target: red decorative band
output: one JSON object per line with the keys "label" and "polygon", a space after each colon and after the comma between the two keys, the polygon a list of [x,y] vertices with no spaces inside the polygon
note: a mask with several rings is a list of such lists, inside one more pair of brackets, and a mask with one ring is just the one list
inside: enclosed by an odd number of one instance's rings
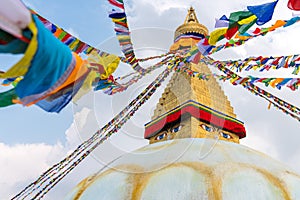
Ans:
{"label": "red decorative band", "polygon": [[225,130],[234,133],[240,137],[238,138],[244,138],[246,135],[246,131],[243,122],[222,113],[214,110],[208,107],[198,103],[191,100],[173,109],[167,113],[157,118],[145,125],[145,130],[144,139],[148,139],[158,133],[162,128],[168,124],[176,121],[180,119],[182,115],[188,114],[196,118],[201,121],[203,121]]}

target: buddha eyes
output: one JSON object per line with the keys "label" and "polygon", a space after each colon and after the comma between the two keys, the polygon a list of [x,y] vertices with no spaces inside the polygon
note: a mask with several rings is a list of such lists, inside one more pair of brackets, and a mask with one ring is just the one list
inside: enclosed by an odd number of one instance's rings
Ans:
{"label": "buddha eyes", "polygon": [[205,124],[202,124],[201,126],[205,131],[209,132],[213,132],[213,128]]}
{"label": "buddha eyes", "polygon": [[219,131],[220,130],[215,127],[210,126],[205,124],[201,124],[201,126],[205,131],[209,132],[213,132],[215,131],[220,133],[220,136],[226,139],[230,139],[233,137],[229,134],[227,134],[222,131],[219,132]]}
{"label": "buddha eyes", "polygon": [[157,136],[156,136],[155,140],[160,140],[164,139],[167,135],[167,133],[163,133],[161,134]]}
{"label": "buddha eyes", "polygon": [[174,133],[178,132],[181,128],[183,126],[178,126],[172,129],[172,133]]}
{"label": "buddha eyes", "polygon": [[[155,140],[162,140],[166,138],[167,136],[169,140],[172,136],[171,137],[170,132],[175,133],[176,133],[181,130],[182,126],[180,125],[178,125],[174,127],[169,129],[166,131],[164,131],[155,137]],[[169,136],[168,134],[169,132]]]}
{"label": "buddha eyes", "polygon": [[220,135],[225,138],[228,139],[232,138],[230,135],[223,132],[220,132]]}

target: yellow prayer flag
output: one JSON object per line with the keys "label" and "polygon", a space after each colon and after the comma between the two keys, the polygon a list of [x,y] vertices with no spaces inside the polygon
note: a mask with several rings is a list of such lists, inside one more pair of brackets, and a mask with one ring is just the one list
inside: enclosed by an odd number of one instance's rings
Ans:
{"label": "yellow prayer flag", "polygon": [[92,85],[94,81],[98,76],[98,73],[95,71],[91,70],[85,80],[83,84],[80,88],[79,90],[73,98],[72,100],[73,102],[77,102],[80,98],[86,94],[92,89]]}
{"label": "yellow prayer flag", "polygon": [[230,82],[233,83],[239,79],[238,75],[237,77],[232,78],[231,77]]}
{"label": "yellow prayer flag", "polygon": [[238,24],[242,25],[246,24],[250,24],[252,22],[256,19],[258,18],[254,15],[253,15],[249,17],[241,20],[237,22],[239,23]]}
{"label": "yellow prayer flag", "polygon": [[127,19],[124,17],[119,19],[113,18],[112,17],[112,21],[115,22],[122,22]]}
{"label": "yellow prayer flag", "polygon": [[121,59],[117,56],[112,54],[100,56],[96,51],[92,51],[88,58],[87,59],[88,62],[91,63],[96,63],[103,66],[104,70],[104,72],[100,74],[101,79],[107,79],[117,68],[119,64],[120,60]]}
{"label": "yellow prayer flag", "polygon": [[221,36],[224,36],[226,34],[227,30],[227,28],[221,28],[217,29],[212,32],[211,32],[208,42],[211,45],[216,45],[216,43],[220,40]]}
{"label": "yellow prayer flag", "polygon": [[128,35],[119,35],[117,36],[118,40],[129,40],[130,38],[130,36]]}
{"label": "yellow prayer flag", "polygon": [[69,47],[72,51],[76,46],[76,44],[77,46],[80,41],[81,40],[77,39],[76,40],[72,42],[69,46]]}

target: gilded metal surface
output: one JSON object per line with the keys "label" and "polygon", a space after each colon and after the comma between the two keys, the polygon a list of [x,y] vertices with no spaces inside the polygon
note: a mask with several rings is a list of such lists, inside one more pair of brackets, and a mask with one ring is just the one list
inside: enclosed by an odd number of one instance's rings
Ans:
{"label": "gilded metal surface", "polygon": [[191,7],[188,12],[188,14],[185,20],[184,24],[183,24],[176,29],[174,39],[175,39],[180,35],[182,35],[192,33],[203,34],[201,35],[207,36],[209,33],[208,29],[203,25],[199,23],[199,22],[196,16],[195,10]]}

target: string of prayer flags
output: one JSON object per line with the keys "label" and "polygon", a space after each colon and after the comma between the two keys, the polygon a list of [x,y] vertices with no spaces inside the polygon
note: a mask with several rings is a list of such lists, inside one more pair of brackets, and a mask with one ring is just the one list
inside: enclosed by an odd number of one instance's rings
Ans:
{"label": "string of prayer flags", "polygon": [[293,72],[291,73],[296,75],[299,73],[300,69],[300,54],[295,54],[297,55],[281,56],[275,56],[265,57],[261,56],[255,57],[249,57],[245,59],[241,60],[241,59],[237,60],[219,61],[223,63],[228,67],[233,70],[236,70],[237,72],[254,70],[261,72],[268,71],[271,69],[276,70],[283,68],[294,68]]}
{"label": "string of prayer flags", "polygon": [[[109,82],[103,82],[104,86],[103,84],[104,93],[108,94],[109,95],[113,95],[119,92],[122,92],[132,85],[137,82],[147,74],[148,74],[157,69],[165,65],[170,62],[170,60],[174,59],[174,55],[170,55],[168,56],[154,65],[151,66],[146,69],[145,70],[144,74],[138,74],[134,76],[129,80],[125,83]],[[123,78],[122,76],[121,78],[117,78],[120,80],[124,79]],[[108,88],[104,87],[107,86],[108,86]],[[127,76],[126,74],[125,77]],[[102,87],[101,88],[102,90]]]}
{"label": "string of prayer flags", "polygon": [[[87,60],[83,60],[79,55],[71,51],[69,47],[64,44],[53,35],[43,24],[36,15],[32,14],[32,20],[28,25],[31,37],[29,42],[20,53],[25,53],[19,62],[7,71],[0,74],[0,78],[6,78],[1,85],[5,86],[12,85],[13,89],[0,93],[1,107],[17,104],[21,104],[27,106],[36,105],[48,112],[60,112],[73,98],[78,99],[87,91],[92,87],[97,77],[106,79],[115,71],[121,59],[117,56],[94,50]],[[16,52],[14,48],[20,49],[16,44],[7,49],[3,48],[3,52]],[[18,37],[16,40],[20,40]]]}
{"label": "string of prayer flags", "polygon": [[214,45],[210,45],[208,41],[209,40],[206,36],[205,38],[201,39],[197,44],[198,49],[201,54],[205,56],[209,55],[213,48],[215,48],[215,46]]}
{"label": "string of prayer flags", "polygon": [[293,91],[294,91],[299,88],[300,82],[300,78],[261,78],[249,76],[247,77],[237,77],[233,75],[234,76],[220,76],[219,79],[224,81],[227,80],[228,80],[234,85],[242,84],[246,82],[257,83],[263,83],[266,87],[269,86],[276,88],[280,90],[283,87],[281,86],[285,86],[289,88]]}
{"label": "string of prayer flags", "polygon": [[[249,87],[246,87],[245,86],[249,85],[253,88],[259,93],[273,100],[272,103],[274,106],[277,102],[277,104],[283,107],[293,113],[300,115],[300,109],[297,107],[283,100],[260,88],[249,81],[248,80],[242,83],[241,83],[245,88],[249,90]],[[213,65],[214,66],[218,69],[225,74],[230,77],[240,78],[240,76],[225,67],[225,65],[224,65],[218,61],[215,61],[211,58],[207,58],[207,57],[201,60],[202,61],[207,64]]]}
{"label": "string of prayer flags", "polygon": [[[245,82],[249,82],[253,84],[256,83],[261,83],[265,85],[266,87],[269,86],[276,88],[280,90],[283,86],[285,86],[289,88],[293,91],[294,91],[299,88],[300,84],[300,78],[263,78],[255,77],[251,76],[245,77],[236,76],[236,74],[232,74],[224,76],[225,75],[218,75],[214,73],[212,74],[205,74],[194,71],[185,65],[178,65],[174,67],[174,71],[180,72],[178,71],[184,72],[188,75],[194,77],[196,77],[203,80],[208,80],[208,77],[213,76],[223,81],[230,81],[233,85],[244,84]],[[190,63],[191,61],[186,60]]]}
{"label": "string of prayer flags", "polygon": [[262,25],[266,23],[271,20],[274,12],[275,7],[278,2],[278,0],[276,0],[274,1],[269,3],[261,4],[263,5],[251,6],[247,6],[247,9],[251,12],[257,17],[256,24],[258,25]]}
{"label": "string of prayer flags", "polygon": [[265,28],[257,28],[253,31],[249,31],[243,34],[237,33],[234,38],[230,39],[229,41],[224,44],[216,46],[210,45],[209,44],[209,43],[204,40],[200,41],[198,44],[199,50],[200,52],[204,51],[204,55],[210,55],[219,51],[223,49],[234,47],[242,45],[247,41],[251,39],[255,38],[259,36],[263,36],[281,27],[285,28],[299,22],[300,21],[300,17],[299,16],[295,16],[288,20],[277,20],[274,24],[269,27]]}
{"label": "string of prayer flags", "polygon": [[272,2],[254,6],[247,6],[248,11],[240,11],[231,13],[229,19],[229,24],[228,29],[225,35],[225,36],[228,40],[230,39],[238,32],[241,34],[245,33],[248,29],[254,25],[255,23],[260,26],[271,20],[276,5],[278,1],[278,0]]}
{"label": "string of prayer flags", "polygon": [[140,66],[138,61],[136,58],[134,51],[133,45],[131,41],[130,31],[129,31],[126,14],[125,11],[123,0],[109,0],[109,3],[119,8],[121,10],[114,10],[114,9],[109,13],[109,17],[111,18],[115,25],[114,29],[122,51],[125,56],[126,60],[125,61],[131,65],[134,70],[142,74],[145,73],[145,69]]}
{"label": "string of prayer flags", "polygon": [[107,89],[109,87],[113,87],[117,84],[114,79],[113,76],[109,76],[109,78],[107,79],[96,81],[94,84],[95,85],[94,90],[95,91]]}
{"label": "string of prayer flags", "polygon": [[[197,45],[200,52],[204,55],[208,55],[219,51],[226,48],[232,47],[239,46],[243,44],[248,40],[258,36],[263,36],[272,31],[280,27],[286,27],[291,25],[299,21],[300,17],[297,16],[292,18],[289,20],[277,20],[275,24],[268,28],[257,28],[253,31],[247,32],[250,27],[255,23],[260,26],[264,24],[269,21],[272,17],[275,7],[278,1],[273,2],[256,6],[249,6],[247,7],[249,11],[242,11],[231,13],[231,19],[229,19],[224,15],[218,20],[216,20],[215,26],[217,29],[211,32],[210,36],[202,39]],[[226,37],[229,41],[224,44],[216,46],[216,43]],[[226,28],[226,23],[228,25]],[[253,15],[249,14],[252,13]]]}
{"label": "string of prayer flags", "polygon": [[274,102],[269,98],[258,90],[257,90],[256,86],[253,86],[255,85],[248,83],[246,83],[242,86],[247,89],[252,93],[263,98],[269,102],[268,108],[269,110],[272,104],[275,108],[276,108],[280,110],[284,113],[299,121],[300,123],[300,117],[297,115],[290,112],[286,109],[285,109],[282,107],[281,106],[283,105],[278,102]]}
{"label": "string of prayer flags", "polygon": [[48,30],[51,31],[54,36],[69,47],[71,50],[72,51],[78,54],[81,53],[89,54],[90,52],[95,51],[100,54],[105,54],[109,55],[109,54],[86,43],[82,41],[76,37],[72,35],[66,31],[62,28],[56,25],[49,21],[45,18],[33,10],[31,8],[31,12],[36,15]]}
{"label": "string of prayer flags", "polygon": [[[48,112],[60,112],[71,100],[75,101],[96,86],[99,89],[98,81],[109,81],[112,74],[116,69],[123,58],[99,50],[84,43],[42,17],[31,10],[32,21],[28,24],[28,28],[26,32],[22,31],[23,37],[28,36],[28,44],[19,38],[16,39],[2,30],[0,32],[1,38],[0,52],[7,53],[24,53],[23,58],[15,65],[5,72],[0,72],[0,78],[4,78],[2,85],[5,86],[12,85],[14,88],[6,92],[0,93],[0,99],[2,99],[1,107],[16,104],[21,104],[25,106],[36,105]],[[77,53],[82,52],[89,54],[87,60],[83,60]],[[71,50],[75,51],[72,54]]]}
{"label": "string of prayer flags", "polygon": [[230,14],[229,19],[229,26],[228,26],[224,35],[224,37],[228,40],[230,40],[237,32],[244,33],[252,26],[254,25],[257,19],[257,18],[252,12],[248,11],[238,11]]}
{"label": "string of prayer flags", "polygon": [[215,77],[218,75],[214,74],[208,74],[202,73],[195,71],[191,70],[190,68],[185,65],[178,65],[173,68],[175,70],[173,71],[180,72],[184,72],[188,75],[192,77],[195,77],[201,80],[209,80],[209,77],[213,76]]}
{"label": "string of prayer flags", "polygon": [[155,92],[157,89],[170,73],[171,69],[166,68],[152,83],[151,82],[148,86],[144,91],[133,100],[119,113],[108,123],[99,130],[94,133],[88,140],[86,140],[81,144],[71,153],[65,158],[61,161],[55,164],[46,171],[35,181],[30,184],[24,189],[12,198],[12,200],[18,199],[22,198],[23,199],[29,196],[35,199],[40,199],[44,197],[51,189],[69,173],[82,161],[91,153],[101,144],[107,140],[112,134],[117,133],[119,129],[123,127],[123,126],[139,109]]}
{"label": "string of prayer flags", "polygon": [[278,0],[273,2],[260,5],[252,6],[247,6],[248,11],[242,11],[232,12],[228,18],[224,14],[218,21],[217,19],[215,24],[216,30],[212,31],[209,37],[208,42],[209,45],[216,45],[216,43],[224,38],[230,40],[236,33],[243,34],[256,23],[256,24],[260,26],[271,20],[276,5]]}
{"label": "string of prayer flags", "polygon": [[[192,70],[181,62],[182,63],[178,65],[174,65],[174,70],[178,72],[179,71],[185,72],[188,76],[196,77],[203,80],[208,80],[210,76],[214,76],[220,80],[230,80],[230,83],[234,85],[241,85],[245,88],[259,96],[266,99],[270,103],[285,113],[296,119],[300,122],[300,117],[296,115],[300,115],[300,109],[294,105],[290,104],[279,98],[258,87],[253,83],[260,82],[271,85],[280,89],[280,87],[286,84],[290,84],[289,87],[292,86],[296,88],[300,83],[300,78],[291,79],[293,78],[266,78],[248,77],[244,78],[239,76],[225,67],[225,64],[218,61],[214,61],[211,57],[206,57],[200,60],[206,64],[213,65],[217,67],[221,71],[227,75],[225,76],[219,75],[214,73],[212,74],[205,74]],[[184,60],[188,62],[192,61],[188,59]]]}
{"label": "string of prayer flags", "polygon": [[111,95],[116,94],[116,93],[125,91],[126,89],[132,85],[137,82],[147,74],[148,74],[157,69],[165,65],[170,62],[170,60],[174,58],[174,56],[167,56],[167,57],[155,64],[145,70],[144,74],[138,74],[133,77],[125,83],[119,84],[121,83],[116,83],[116,82],[110,86],[107,84],[114,83],[112,82],[104,82],[105,86],[108,86],[108,88],[104,87],[104,93]]}
{"label": "string of prayer flags", "polygon": [[175,53],[171,52],[168,52],[157,56],[152,56],[145,58],[140,58],[136,60],[139,62],[143,62],[155,59],[162,58],[168,56]]}
{"label": "string of prayer flags", "polygon": [[[115,79],[111,76],[107,79],[103,80],[99,79],[99,80],[94,82],[94,89],[95,91],[100,90],[104,90],[104,93],[110,95],[116,94],[116,93],[125,91],[125,90],[133,84],[137,82],[146,75],[157,69],[161,67],[170,61],[174,56],[175,55],[170,55],[165,58],[154,65],[151,65],[153,66],[147,68],[144,74],[140,74],[136,72],[131,73]],[[132,75],[136,75],[124,83],[118,83],[117,80],[123,80],[127,78]]]}

